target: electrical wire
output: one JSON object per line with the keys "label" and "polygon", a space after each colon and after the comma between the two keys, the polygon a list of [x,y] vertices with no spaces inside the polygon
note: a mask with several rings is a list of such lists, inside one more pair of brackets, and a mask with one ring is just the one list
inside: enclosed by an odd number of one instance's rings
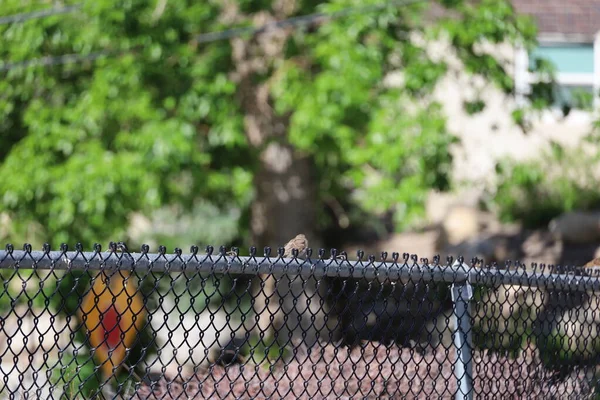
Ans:
{"label": "electrical wire", "polygon": [[348,8],[330,13],[315,13],[302,16],[293,17],[286,19],[269,23],[256,27],[246,27],[229,29],[221,31],[200,34],[196,36],[197,43],[205,43],[237,37],[246,34],[251,34],[255,35],[289,27],[295,27],[309,25],[319,22],[319,20],[332,20],[353,14],[360,13],[366,13],[381,10],[391,6],[408,6],[413,4],[425,2],[430,0],[399,0],[395,1],[390,1],[386,3],[368,6]]}
{"label": "electrical wire", "polygon": [[94,61],[100,58],[118,54],[118,52],[113,52],[106,50],[91,53],[84,55],[76,53],[57,56],[48,56],[17,62],[0,65],[0,71],[7,71],[17,69],[23,69],[35,66],[51,66],[72,63],[80,63],[88,61]]}
{"label": "electrical wire", "polygon": [[55,7],[37,11],[22,13],[6,16],[0,17],[0,25],[25,22],[32,19],[36,19],[75,12],[81,9],[82,4],[75,4],[69,6]]}
{"label": "electrical wire", "polygon": [[[348,8],[330,13],[315,13],[302,16],[293,17],[278,21],[268,23],[255,27],[248,27],[234,28],[221,31],[211,32],[200,34],[195,36],[196,42],[202,44],[209,43],[241,36],[248,34],[257,35],[266,33],[285,28],[304,26],[322,22],[326,20],[330,21],[353,14],[360,13],[366,13],[381,10],[391,6],[407,6],[419,3],[427,2],[430,0],[398,0],[376,5]],[[84,55],[75,53],[56,56],[48,56],[17,62],[0,64],[0,72],[10,71],[10,70],[27,68],[35,66],[50,66],[91,61],[104,57],[119,55],[125,53],[124,51],[104,50]]]}

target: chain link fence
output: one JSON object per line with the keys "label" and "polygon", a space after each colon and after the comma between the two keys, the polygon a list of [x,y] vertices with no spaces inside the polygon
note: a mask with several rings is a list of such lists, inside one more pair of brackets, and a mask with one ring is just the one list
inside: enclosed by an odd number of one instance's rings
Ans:
{"label": "chain link fence", "polygon": [[594,269],[512,264],[487,266],[477,260],[429,260],[396,253],[365,257],[361,251],[351,261],[346,253],[307,250],[306,258],[283,258],[284,250],[249,248],[249,256],[240,256],[238,249],[208,247],[202,254],[196,246],[186,255],[179,248],[169,255],[163,246],[154,254],[144,245],[139,252],[129,252],[124,244],[111,243],[105,252],[98,244],[91,253],[78,246],[71,252],[64,244],[58,252],[46,245],[39,252],[26,245],[19,251],[9,245],[0,254],[0,398],[21,399],[129,398],[140,399],[229,398],[494,398],[596,398],[600,359],[599,275]]}

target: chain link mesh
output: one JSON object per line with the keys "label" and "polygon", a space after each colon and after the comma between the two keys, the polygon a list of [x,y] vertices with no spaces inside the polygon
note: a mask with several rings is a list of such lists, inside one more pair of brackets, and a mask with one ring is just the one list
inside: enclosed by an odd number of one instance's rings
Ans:
{"label": "chain link mesh", "polygon": [[[130,253],[125,245],[110,244],[107,252],[97,245],[92,252],[84,252],[80,245],[70,252],[65,244],[56,252],[46,246],[39,252],[26,245],[19,251],[9,245],[0,254],[0,398],[16,399],[111,398],[144,399],[235,398],[453,398],[467,387],[466,395],[484,398],[596,398],[600,362],[599,307],[600,278],[592,269],[513,265],[485,266],[476,260],[440,263],[397,253],[366,257],[361,251],[353,261],[344,253],[307,250],[306,258],[283,258],[283,248],[273,255],[268,247],[260,256],[253,246],[246,258],[239,255],[238,249],[214,251],[209,245],[203,255],[194,246],[188,255],[177,249],[170,255],[163,246],[154,254],[144,245],[139,253]],[[467,289],[454,298],[452,290],[457,285]],[[468,329],[457,329],[457,321]]]}

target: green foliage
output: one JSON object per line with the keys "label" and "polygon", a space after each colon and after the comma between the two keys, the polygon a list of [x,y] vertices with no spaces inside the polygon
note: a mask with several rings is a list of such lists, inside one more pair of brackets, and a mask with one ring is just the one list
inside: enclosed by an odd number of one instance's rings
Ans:
{"label": "green foliage", "polygon": [[434,32],[437,37],[447,35],[468,72],[485,77],[507,93],[511,92],[514,86],[511,77],[506,71],[503,65],[493,52],[495,48],[486,45],[495,44],[510,43],[522,45],[529,49],[533,47],[537,30],[531,18],[525,16],[517,15],[508,1],[483,0],[477,3],[469,2],[457,2],[456,8],[460,16],[446,19]]}
{"label": "green foliage", "polygon": [[[7,70],[0,72],[0,222],[0,240],[31,241],[38,247],[43,242],[82,242],[87,249],[95,242],[132,238],[129,221],[136,212],[151,220],[151,240],[176,244],[231,240],[248,232],[249,207],[255,195],[253,184],[262,148],[250,146],[244,127],[247,113],[239,92],[257,89],[241,87],[235,58],[232,40],[198,44],[196,35],[238,26],[251,26],[257,13],[268,13],[280,18],[285,8],[272,0],[237,2],[238,10],[216,1],[169,0],[163,10],[159,1],[130,0],[123,2],[100,0],[83,3],[82,11],[0,26],[0,59]],[[262,56],[264,65],[252,72],[251,83],[267,83],[274,112],[290,118],[281,136],[267,139],[285,141],[312,158],[314,185],[321,202],[333,198],[347,210],[353,222],[370,214],[394,211],[396,229],[409,227],[423,212],[424,198],[430,189],[448,190],[451,186],[449,174],[452,161],[449,148],[456,140],[446,128],[446,118],[440,104],[433,100],[433,91],[449,69],[442,54],[432,54],[426,44],[443,38],[468,70],[508,92],[513,89],[513,80],[487,45],[507,42],[532,47],[536,31],[530,20],[516,16],[508,0],[439,0],[450,11],[447,16],[429,23],[429,2],[407,5],[390,5],[376,12],[356,13],[296,31],[284,39],[284,57]],[[8,309],[20,302],[73,314],[89,284],[89,274],[78,273],[30,286],[44,291],[31,300],[13,287],[0,297],[0,306]],[[152,290],[182,294],[181,306],[200,312],[238,281],[223,279],[221,292],[218,281],[201,280],[202,289],[191,292],[184,279],[174,286],[170,276],[150,274],[140,285],[151,309],[157,305]],[[293,15],[332,11],[385,3],[380,0],[297,1]],[[73,384],[88,391],[97,383],[84,350],[68,367],[78,378],[65,384],[68,393]],[[53,65],[19,65],[32,60],[74,53],[83,57],[104,51],[99,59]],[[45,7],[42,3],[4,0],[2,14],[31,11]],[[511,206],[509,183],[500,191],[500,203]],[[272,357],[282,349],[273,347],[256,351]],[[476,113],[486,105],[478,100],[466,107]],[[523,170],[521,180],[527,190],[532,179]],[[318,222],[323,229],[334,224],[322,215]],[[245,37],[247,44],[257,40]]]}
{"label": "green foliage", "polygon": [[51,376],[50,383],[54,386],[62,389],[63,393],[60,398],[63,399],[87,399],[100,394],[99,387],[102,381],[98,373],[94,372],[95,364],[89,355],[82,355],[74,356],[66,353],[61,359],[63,367],[53,369]]}
{"label": "green foliage", "polygon": [[484,110],[486,105],[484,101],[480,99],[476,99],[478,100],[470,101],[465,101],[463,105],[464,108],[467,113],[467,114],[472,115],[476,114]]}
{"label": "green foliage", "polygon": [[[515,16],[508,2],[484,1],[477,8],[460,2],[443,2],[459,13],[459,17],[443,19],[432,26],[422,23],[423,7],[388,7],[376,18],[366,15],[355,16],[324,26],[312,35],[299,35],[294,41],[294,53],[283,65],[273,90],[278,112],[292,114],[288,138],[297,147],[314,155],[322,186],[338,196],[350,187],[353,203],[369,212],[382,213],[394,209],[397,229],[405,228],[423,213],[424,195],[431,189],[446,190],[450,187],[449,172],[452,160],[448,149],[456,140],[446,129],[445,118],[439,104],[431,100],[431,93],[448,68],[438,56],[434,60],[420,42],[407,40],[409,32],[431,40],[449,36],[452,47],[471,72],[481,75],[509,91],[513,82],[493,55],[478,53],[478,46],[490,42],[516,41],[528,43],[534,38],[535,30],[529,21]],[[402,83],[392,86],[382,83],[386,73],[395,69],[401,70]],[[337,10],[349,2],[335,1],[321,7],[324,12]],[[505,17],[501,23],[497,17],[498,11]],[[480,111],[485,104],[477,104]]]}
{"label": "green foliage", "polygon": [[583,89],[575,87],[568,88],[560,85],[556,82],[556,66],[549,60],[539,57],[534,57],[529,68],[529,72],[535,72],[538,78],[531,86],[531,91],[528,95],[531,110],[538,112],[546,109],[551,106],[557,107],[563,110],[564,115],[568,115],[570,109],[575,108],[591,111],[593,100],[593,94]]}
{"label": "green foliage", "polygon": [[527,227],[535,228],[540,227],[545,227],[551,219],[567,211],[592,209],[600,204],[600,191],[597,186],[598,174],[591,166],[597,165],[599,154],[587,152],[583,148],[564,149],[557,144],[553,144],[550,149],[540,159],[526,162],[502,161],[497,165],[498,181],[493,187],[488,188],[485,200],[487,207],[497,212],[503,221],[520,221]]}
{"label": "green foliage", "polygon": [[541,335],[536,338],[536,343],[540,350],[540,356],[542,361],[547,367],[555,369],[569,365],[585,365],[591,361],[593,363],[600,349],[600,342],[597,337],[585,338],[575,337],[565,332],[555,328],[548,335]]}
{"label": "green foliage", "polygon": [[[8,150],[0,165],[1,209],[10,211],[18,221],[32,220],[41,224],[54,243],[80,241],[87,245],[124,235],[129,213],[133,210],[148,212],[173,202],[190,206],[196,197],[206,197],[217,203],[247,203],[248,196],[239,190],[249,190],[243,157],[236,164],[224,164],[214,156],[241,153],[245,144],[239,112],[232,96],[236,89],[224,72],[230,63],[228,44],[206,52],[198,52],[188,44],[193,34],[218,27],[213,21],[218,8],[208,5],[169,4],[158,21],[152,18],[153,7],[143,2],[127,2],[116,8],[111,1],[87,3],[82,12],[1,27],[4,40],[0,48],[3,59],[14,61],[25,60],[49,54],[79,53],[84,54],[103,49],[125,53],[121,56],[105,58],[94,63],[71,64],[46,68],[10,69],[2,81],[4,95],[0,101],[0,107],[6,120],[0,137],[14,136],[13,130],[19,126],[18,140],[12,140],[1,147]],[[32,45],[21,46],[24,40]]]}
{"label": "green foliage", "polygon": [[[198,44],[194,38],[196,34],[231,27],[219,17],[223,11],[219,2],[196,2],[173,0],[162,10],[153,2],[134,0],[117,5],[107,0],[85,3],[80,12],[0,26],[0,59],[13,63],[53,55],[110,52],[97,60],[59,65],[9,68],[0,82],[0,211],[8,212],[15,223],[13,238],[29,237],[25,230],[37,223],[35,239],[90,244],[127,236],[128,219],[134,210],[146,214],[177,205],[190,215],[199,198],[225,209],[236,208],[246,215],[253,196],[252,179],[258,162],[244,135],[244,110],[240,104],[230,41]],[[299,29],[285,42],[285,59],[265,61],[266,68],[255,74],[255,82],[270,82],[275,111],[290,115],[287,140],[314,159],[316,183],[321,199],[332,197],[349,206],[375,212],[394,209],[399,229],[423,212],[422,203],[427,189],[448,189],[451,158],[447,147],[455,141],[446,129],[443,111],[429,96],[448,68],[439,57],[432,58],[419,41],[408,40],[414,33],[428,41],[445,36],[469,71],[492,81],[509,92],[513,82],[494,55],[480,51],[482,44],[508,42],[530,44],[536,32],[530,22],[515,15],[508,2],[487,0],[474,4],[462,1],[440,1],[455,15],[430,24],[423,23],[428,3],[388,7],[376,12],[355,13],[308,30]],[[302,15],[317,11],[328,13],[381,1],[332,0],[328,2],[306,1],[298,3],[295,14]],[[235,21],[240,25],[251,25],[251,14],[274,9],[273,1],[242,2]],[[30,11],[41,6],[8,0],[2,9]],[[388,72],[401,70],[402,83],[393,87],[383,83]],[[240,218],[238,228],[248,221]]]}

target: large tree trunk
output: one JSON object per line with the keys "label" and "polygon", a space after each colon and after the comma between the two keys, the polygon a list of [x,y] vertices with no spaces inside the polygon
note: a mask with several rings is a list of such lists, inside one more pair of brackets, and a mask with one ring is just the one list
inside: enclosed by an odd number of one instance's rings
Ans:
{"label": "large tree trunk", "polygon": [[[250,144],[258,152],[259,164],[254,180],[256,195],[252,208],[251,224],[252,242],[261,252],[263,246],[273,247],[272,255],[277,256],[277,249],[300,232],[307,236],[310,248],[317,249],[322,245],[315,232],[316,220],[316,181],[313,174],[310,156],[302,155],[291,146],[287,139],[289,115],[275,115],[270,94],[270,81],[266,75],[275,67],[275,61],[283,59],[284,47],[291,32],[277,30],[248,40],[239,38],[232,40],[233,58],[236,68],[232,78],[238,83],[238,98],[243,109],[246,135]],[[323,301],[326,289],[324,282],[319,285],[314,278],[303,281],[299,278],[280,278],[276,280],[271,276],[260,276],[260,282],[255,282],[253,294],[256,325],[251,328],[257,333],[263,332],[264,337],[275,336],[280,344],[286,344],[292,337],[300,337],[304,331],[308,342],[313,343],[321,336],[327,311]],[[274,4],[275,16],[262,13],[255,15],[256,25],[290,16],[294,7],[285,6],[286,0]]]}
{"label": "large tree trunk", "polygon": [[[310,158],[297,156],[291,146],[272,143],[261,154],[260,168],[255,177],[256,198],[252,208],[252,231],[254,243],[271,245],[276,255],[276,248],[282,246],[290,239],[299,233],[303,233],[308,237],[310,247],[321,245],[315,233],[316,207],[314,180],[311,176],[311,167]],[[299,278],[262,276],[256,286],[255,309],[259,331],[266,332],[267,336],[275,335],[278,342],[285,343],[292,337],[299,336],[303,331],[307,334],[306,339],[311,343],[316,340],[320,329],[311,322],[310,315],[319,315],[315,323],[322,324],[325,311],[318,300],[325,295],[316,293],[317,287],[315,278],[303,281]],[[298,300],[294,306],[294,299]]]}
{"label": "large tree trunk", "polygon": [[254,184],[256,191],[256,198],[252,206],[252,231],[254,243],[282,246],[290,239],[301,232],[307,236],[311,247],[319,243],[315,233],[316,211],[315,181],[312,175],[312,164],[310,158],[298,155],[290,145],[271,142],[261,154],[259,169],[255,175]]}

